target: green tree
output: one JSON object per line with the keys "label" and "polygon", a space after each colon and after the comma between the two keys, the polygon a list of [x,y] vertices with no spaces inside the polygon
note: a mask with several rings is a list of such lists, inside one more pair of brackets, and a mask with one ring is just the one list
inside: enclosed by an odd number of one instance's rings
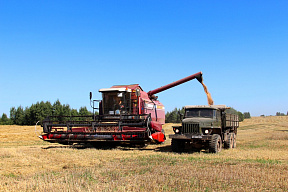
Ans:
{"label": "green tree", "polygon": [[10,125],[11,123],[10,119],[9,119],[5,113],[3,113],[1,118],[0,119],[0,125]]}
{"label": "green tree", "polygon": [[185,111],[184,106],[182,109],[178,109],[176,108],[172,111],[171,112],[167,112],[165,115],[165,122],[168,123],[181,123],[180,114],[178,113],[184,114]]}
{"label": "green tree", "polygon": [[60,101],[59,100],[58,98],[54,103],[53,105],[53,109],[52,114],[53,116],[57,116],[57,118],[54,118],[54,120],[62,122],[65,120],[63,116],[64,116],[64,112],[63,107]]}
{"label": "green tree", "polygon": [[165,117],[165,123],[170,123],[170,112],[166,112]]}
{"label": "green tree", "polygon": [[166,122],[169,123],[176,123],[177,121],[177,113],[178,109],[176,107],[174,110],[169,113],[165,114],[168,115],[164,118],[166,118]]}
{"label": "green tree", "polygon": [[[242,112],[238,111],[232,107],[228,108],[230,109],[226,109],[226,113],[235,114],[237,114],[239,118],[239,120],[240,122],[244,120],[244,116]],[[249,114],[250,116],[250,113]]]}
{"label": "green tree", "polygon": [[71,109],[71,116],[78,116],[79,115],[77,110],[75,109]]}
{"label": "green tree", "polygon": [[79,112],[79,116],[83,116],[83,117],[79,119],[81,120],[85,120],[83,121],[88,120],[91,118],[86,116],[91,116],[94,114],[92,112],[88,111],[86,107],[80,107]]}
{"label": "green tree", "polygon": [[19,106],[16,111],[15,114],[15,124],[18,125],[24,125],[25,123],[25,116],[24,111],[22,106]]}
{"label": "green tree", "polygon": [[237,112],[239,119],[239,120],[241,123],[244,119],[244,115],[239,111]]}
{"label": "green tree", "polygon": [[[71,116],[79,116],[79,114],[77,110],[75,109],[71,109]],[[74,117],[73,119],[74,121],[78,121],[81,119],[78,117]]]}
{"label": "green tree", "polygon": [[16,121],[15,123],[16,120],[15,121],[16,118],[16,109],[17,108],[14,107],[10,108],[10,119],[12,124],[16,124]]}
{"label": "green tree", "polygon": [[53,111],[52,115],[55,116],[62,116],[63,114],[63,107],[60,101],[59,100],[58,98],[54,103],[53,106]]}
{"label": "green tree", "polygon": [[35,104],[33,104],[29,107],[31,108],[26,108],[24,112],[25,113],[25,117],[27,124],[28,125],[32,125],[36,123],[37,121],[41,121],[47,117],[48,116],[52,115],[53,108],[50,102],[48,102],[48,101],[44,103],[42,100],[40,103],[38,102]]}
{"label": "green tree", "polygon": [[249,112],[244,112],[243,115],[244,115],[244,119],[248,119],[252,117],[251,116]]}
{"label": "green tree", "polygon": [[71,116],[71,109],[69,104],[64,105],[66,104],[64,104],[62,107],[63,111],[63,115],[66,116]]}
{"label": "green tree", "polygon": [[[238,111],[232,107],[228,108],[230,109],[226,109],[226,113],[234,114],[238,114]],[[240,113],[242,114],[241,111]]]}
{"label": "green tree", "polygon": [[53,108],[52,104],[48,101],[45,102],[45,104],[42,100],[38,105],[38,106],[40,110],[39,119],[36,119],[42,121],[44,119],[48,116],[51,116],[52,114]]}
{"label": "green tree", "polygon": [[280,112],[278,112],[277,111],[276,116],[285,116],[285,114]]}
{"label": "green tree", "polygon": [[92,113],[88,111],[86,107],[80,107],[79,111],[79,115],[82,116],[87,116],[92,115]]}
{"label": "green tree", "polygon": [[32,125],[31,121],[32,122],[31,120],[30,113],[30,108],[26,107],[24,111],[24,125]]}
{"label": "green tree", "polygon": [[[24,111],[22,106],[19,106],[16,110],[15,106],[10,109],[10,118],[9,123],[11,124],[24,125],[34,125],[38,121],[42,121],[48,116],[57,116],[55,117],[51,117],[53,121],[61,122],[68,121],[66,120],[71,120],[71,116],[93,116],[92,112],[88,111],[86,107],[81,107],[79,111],[79,112],[75,109],[71,109],[70,105],[66,104],[62,105],[58,98],[53,104],[53,106],[49,101],[43,102],[45,101],[37,102],[36,104],[32,104],[30,107],[26,107]],[[76,117],[72,119],[75,120],[87,120],[87,117],[79,118],[80,117]],[[4,123],[3,122],[2,118],[0,118],[0,124]],[[4,115],[4,119],[6,123],[5,117]]]}

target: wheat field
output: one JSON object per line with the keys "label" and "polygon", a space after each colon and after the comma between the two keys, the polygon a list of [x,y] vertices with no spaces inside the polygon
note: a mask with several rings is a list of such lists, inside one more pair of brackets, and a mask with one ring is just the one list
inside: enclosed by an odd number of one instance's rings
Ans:
{"label": "wheat field", "polygon": [[[150,145],[142,149],[128,147],[98,148],[75,146],[69,147],[58,144],[52,144],[44,142],[37,137],[34,126],[0,126],[0,191],[288,191],[288,116],[278,117],[253,117],[240,123],[237,139],[237,149],[222,150],[220,154],[211,154],[204,151],[199,152],[173,153],[170,146],[171,140],[167,139],[166,143],[159,145]],[[164,128],[167,136],[172,133],[172,124],[166,124]],[[39,125],[36,130],[42,130]]]}

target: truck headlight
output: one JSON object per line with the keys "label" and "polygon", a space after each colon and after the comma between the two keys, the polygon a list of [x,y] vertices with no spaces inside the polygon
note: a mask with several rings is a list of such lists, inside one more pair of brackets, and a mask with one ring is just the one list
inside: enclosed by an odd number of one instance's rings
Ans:
{"label": "truck headlight", "polygon": [[204,129],[206,128],[202,129],[203,134],[208,135],[210,135],[212,133],[212,129],[208,128]]}
{"label": "truck headlight", "polygon": [[181,127],[173,127],[173,130],[175,134],[179,134],[181,131]]}

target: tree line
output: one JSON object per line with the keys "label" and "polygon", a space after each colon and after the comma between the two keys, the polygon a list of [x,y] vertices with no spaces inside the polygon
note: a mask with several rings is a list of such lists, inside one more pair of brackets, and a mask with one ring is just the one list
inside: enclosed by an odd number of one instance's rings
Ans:
{"label": "tree line", "polygon": [[[44,102],[45,101],[37,102],[36,104],[32,104],[30,107],[26,107],[25,110],[22,106],[16,107],[12,107],[10,110],[10,118],[8,118],[7,114],[3,113],[0,119],[0,125],[13,125],[11,124],[20,125],[35,125],[37,121],[43,121],[47,116],[85,116],[93,115],[93,112],[88,111],[86,107],[81,107],[79,110],[71,108],[69,104],[63,104],[58,100],[52,104],[48,101]],[[181,123],[181,121],[179,113],[184,114],[184,107],[180,109],[176,108],[170,112],[165,113],[165,123]],[[239,115],[239,121],[243,121],[245,119],[251,118],[250,113],[246,112],[242,113],[243,112],[238,111],[231,107],[230,109],[227,109],[227,112]],[[277,112],[275,116],[284,116],[284,113]],[[77,120],[81,120],[81,117]],[[288,116],[288,111],[287,114]]]}
{"label": "tree line", "polygon": [[[285,114],[280,112],[276,112],[276,116],[285,116]],[[288,111],[286,115],[288,116]]]}
{"label": "tree line", "polygon": [[93,115],[93,113],[89,111],[88,111],[86,107],[81,107],[79,110],[71,108],[69,104],[63,104],[58,100],[52,104],[48,101],[44,102],[45,101],[37,102],[36,104],[32,104],[30,107],[26,107],[25,110],[22,106],[16,107],[12,107],[10,110],[10,118],[8,118],[7,114],[3,113],[0,119],[0,124],[3,125],[13,125],[11,124],[20,125],[34,125],[38,122],[36,121],[40,121],[44,120],[47,116],[85,116]]}
{"label": "tree line", "polygon": [[[167,112],[165,115],[165,122],[168,123],[181,123],[181,121],[179,113],[182,114],[184,114],[185,110],[184,107],[180,109],[176,108],[170,112]],[[245,112],[243,113],[231,107],[231,108],[226,110],[227,113],[237,114],[239,117],[239,121],[243,121],[245,119],[251,118],[250,112]]]}

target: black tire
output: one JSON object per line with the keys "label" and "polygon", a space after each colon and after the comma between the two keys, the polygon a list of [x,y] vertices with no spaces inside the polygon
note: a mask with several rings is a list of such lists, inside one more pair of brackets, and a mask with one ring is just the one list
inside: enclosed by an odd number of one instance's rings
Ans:
{"label": "black tire", "polygon": [[225,143],[225,148],[227,149],[231,149],[233,146],[234,141],[234,137],[233,134],[235,133],[229,133],[228,136],[227,141]]}
{"label": "black tire", "polygon": [[233,144],[232,148],[236,148],[236,134],[235,133],[231,133],[233,134]]}
{"label": "black tire", "polygon": [[176,139],[172,139],[171,143],[172,151],[175,152],[183,152],[185,147],[185,141],[180,140]]}
{"label": "black tire", "polygon": [[214,153],[219,153],[221,151],[222,147],[222,143],[220,135],[216,134],[214,134],[213,133],[212,138],[209,143],[209,152]]}
{"label": "black tire", "polygon": [[[162,128],[161,132],[164,134],[164,138],[166,141],[166,137],[164,129]],[[165,142],[164,140],[163,144]]]}
{"label": "black tire", "polygon": [[152,139],[151,134],[152,134],[151,131],[150,127],[151,119],[150,117],[147,117],[146,122],[146,129],[147,137],[151,139]]}

